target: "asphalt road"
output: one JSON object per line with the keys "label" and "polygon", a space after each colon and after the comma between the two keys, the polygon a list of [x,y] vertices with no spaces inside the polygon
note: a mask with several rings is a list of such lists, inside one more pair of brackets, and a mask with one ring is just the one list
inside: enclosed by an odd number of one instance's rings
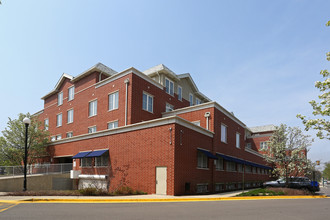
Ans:
{"label": "asphalt road", "polygon": [[311,219],[315,220],[320,219],[329,219],[330,209],[330,198],[322,199],[304,199],[272,200],[231,201],[200,202],[166,203],[148,203],[94,204],[76,204],[36,203],[22,203],[0,213],[0,220],[11,219],[31,219],[35,220],[54,219],[114,219],[187,219],[191,220],[210,219],[223,219],[252,220],[261,219],[273,220],[284,219],[288,220],[293,219],[297,219],[302,220],[307,219]]}

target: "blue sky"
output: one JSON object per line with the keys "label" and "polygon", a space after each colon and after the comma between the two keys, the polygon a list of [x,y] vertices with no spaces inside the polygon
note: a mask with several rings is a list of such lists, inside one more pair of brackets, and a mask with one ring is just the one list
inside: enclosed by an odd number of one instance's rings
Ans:
{"label": "blue sky", "polygon": [[[257,0],[234,0],[230,1],[214,0],[195,1],[191,0],[110,1],[73,1],[2,0],[0,7],[0,67],[1,79],[0,94],[2,102],[0,113],[0,130],[4,130],[9,117],[16,118],[18,113],[37,112],[43,108],[43,101],[39,99],[53,89],[63,72],[75,76],[99,62],[108,66],[117,71],[121,71],[132,66],[142,71],[162,63],[178,74],[190,72],[200,91],[233,113],[248,126],[285,123],[289,125],[302,127],[301,121],[295,117],[297,113],[311,115],[312,110],[308,102],[316,98],[319,93],[314,86],[314,82],[322,79],[318,72],[323,69],[330,69],[330,62],[326,62],[325,53],[330,51],[330,28],[324,25],[330,18],[330,1],[288,0],[267,1]],[[308,155],[311,160],[330,161],[330,150],[329,141],[316,139]]]}

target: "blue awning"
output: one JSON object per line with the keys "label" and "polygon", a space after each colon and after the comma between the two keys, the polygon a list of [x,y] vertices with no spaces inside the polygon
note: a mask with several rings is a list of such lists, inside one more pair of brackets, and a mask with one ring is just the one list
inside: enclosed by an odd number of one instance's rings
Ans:
{"label": "blue awning", "polygon": [[101,156],[105,153],[109,151],[107,150],[97,150],[99,151],[94,151],[87,155],[86,157],[97,157]]}
{"label": "blue awning", "polygon": [[214,159],[219,159],[217,157],[208,151],[200,149],[196,149],[199,151],[203,153],[209,158]]}
{"label": "blue awning", "polygon": [[88,154],[92,152],[93,151],[88,151],[84,152],[80,152],[71,158],[74,159],[83,158],[87,156]]}
{"label": "blue awning", "polygon": [[265,169],[272,169],[272,168],[267,166],[261,165],[251,162],[247,161],[237,158],[232,157],[218,153],[215,154],[218,156],[219,156],[228,161],[230,161],[246,165],[253,166]]}

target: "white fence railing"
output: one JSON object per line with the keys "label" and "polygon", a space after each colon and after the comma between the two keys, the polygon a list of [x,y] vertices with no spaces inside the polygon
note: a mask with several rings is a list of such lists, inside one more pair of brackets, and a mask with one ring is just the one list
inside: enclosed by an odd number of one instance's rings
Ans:
{"label": "white fence railing", "polygon": [[[27,175],[40,174],[65,173],[69,173],[71,169],[72,171],[72,163],[66,163],[64,164],[39,164],[27,165]],[[0,177],[17,176],[24,175],[24,166],[0,166]]]}

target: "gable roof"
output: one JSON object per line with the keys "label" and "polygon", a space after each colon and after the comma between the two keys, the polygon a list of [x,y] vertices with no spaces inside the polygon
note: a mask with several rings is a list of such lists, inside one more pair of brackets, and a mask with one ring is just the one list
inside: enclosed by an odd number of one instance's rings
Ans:
{"label": "gable roof", "polygon": [[184,78],[188,79],[188,80],[192,86],[195,91],[197,92],[194,92],[208,101],[211,101],[211,99],[210,99],[198,90],[198,89],[194,81],[189,73],[184,73],[186,74],[182,74],[178,75],[179,80],[180,79],[184,79]]}
{"label": "gable roof", "polygon": [[96,71],[98,71],[107,76],[111,76],[117,73],[117,72],[112,69],[101,63],[97,63],[97,64],[88,69],[82,73],[75,77],[65,73],[63,73],[61,77],[55,86],[53,90],[41,98],[43,100],[54,94],[58,92],[60,87],[64,81],[65,79],[69,79],[71,82],[75,82],[83,78]]}
{"label": "gable roof", "polygon": [[59,91],[59,87],[61,86],[65,79],[67,79],[72,80],[74,77],[68,74],[64,73],[62,75],[56,84],[53,90],[41,98],[41,99],[45,99],[54,94],[58,92]]}
{"label": "gable roof", "polygon": [[178,81],[179,81],[179,79],[177,75],[171,70],[163,64],[158,64],[160,65],[155,66],[144,71],[142,72],[145,74],[149,76],[149,77],[153,77],[152,76],[157,74],[157,72],[164,72],[172,78]]}

